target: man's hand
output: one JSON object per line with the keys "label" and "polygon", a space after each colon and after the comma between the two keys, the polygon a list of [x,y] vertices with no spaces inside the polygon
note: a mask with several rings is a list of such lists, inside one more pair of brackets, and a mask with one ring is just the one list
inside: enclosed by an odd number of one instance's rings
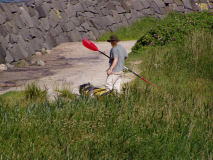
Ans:
{"label": "man's hand", "polygon": [[108,68],[107,73],[108,76],[111,75],[112,71],[113,70],[109,69]]}

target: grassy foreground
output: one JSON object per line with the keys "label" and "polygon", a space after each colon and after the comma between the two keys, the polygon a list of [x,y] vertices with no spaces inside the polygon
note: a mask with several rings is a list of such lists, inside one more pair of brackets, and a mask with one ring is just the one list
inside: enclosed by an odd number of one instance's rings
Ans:
{"label": "grassy foreground", "polygon": [[[0,96],[0,155],[1,159],[212,159],[213,155],[213,67],[213,35],[212,30],[205,27],[196,27],[181,41],[173,41],[158,45],[149,46],[142,44],[130,54],[127,64],[130,68],[133,61],[143,60],[137,69],[142,76],[158,87],[154,88],[143,81],[138,79],[123,87],[123,94],[119,95],[109,95],[100,100],[96,98],[81,97],[73,100],[60,98],[55,102],[50,102],[44,99],[31,98],[27,99],[32,89],[21,93],[10,93]],[[137,27],[147,28],[141,36],[149,34],[150,23],[155,25],[152,18],[149,23],[148,19],[143,26],[137,25]],[[35,88],[36,93],[46,93]],[[168,19],[159,22],[163,25]],[[181,14],[174,18],[182,18]],[[195,17],[200,15],[192,14]],[[151,27],[155,30],[155,26]],[[138,43],[142,43],[139,39]]]}

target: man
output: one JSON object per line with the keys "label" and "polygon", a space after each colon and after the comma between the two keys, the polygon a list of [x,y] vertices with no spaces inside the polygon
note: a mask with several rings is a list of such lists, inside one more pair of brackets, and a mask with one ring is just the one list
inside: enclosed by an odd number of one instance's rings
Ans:
{"label": "man", "polygon": [[109,40],[106,40],[111,43],[112,47],[112,48],[110,51],[109,69],[107,71],[107,77],[105,87],[106,85],[106,90],[109,91],[114,89],[115,90],[119,93],[120,91],[120,85],[123,74],[124,68],[124,62],[128,56],[126,51],[124,47],[121,45],[117,43],[121,40],[119,40],[116,35],[112,35]]}

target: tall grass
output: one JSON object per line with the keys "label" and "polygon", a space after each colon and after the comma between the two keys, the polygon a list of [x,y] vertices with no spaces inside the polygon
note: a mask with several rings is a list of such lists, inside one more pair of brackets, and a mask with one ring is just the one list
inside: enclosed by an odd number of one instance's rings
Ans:
{"label": "tall grass", "polygon": [[157,86],[157,89],[151,86],[140,79],[139,78],[123,87],[123,94],[119,95],[114,94],[106,96],[101,100],[82,96],[79,98],[69,101],[59,98],[54,102],[45,101],[33,101],[24,107],[19,103],[10,104],[3,101],[8,96],[0,97],[0,157],[3,159],[212,159],[213,149],[213,92],[212,77],[213,51],[213,40],[212,31],[200,30],[195,30],[186,39],[186,43],[182,44],[172,43],[162,46],[148,47],[140,52],[130,53],[127,66],[130,66],[132,61],[137,60],[143,60],[139,66],[140,74],[148,80]]}

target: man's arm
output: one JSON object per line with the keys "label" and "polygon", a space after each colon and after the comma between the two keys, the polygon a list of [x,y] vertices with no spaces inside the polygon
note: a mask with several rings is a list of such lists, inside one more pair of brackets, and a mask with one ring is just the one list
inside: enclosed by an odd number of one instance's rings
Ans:
{"label": "man's arm", "polygon": [[113,62],[110,68],[108,69],[107,74],[108,75],[109,75],[113,72],[112,71],[117,64],[118,62],[118,58],[114,58]]}

